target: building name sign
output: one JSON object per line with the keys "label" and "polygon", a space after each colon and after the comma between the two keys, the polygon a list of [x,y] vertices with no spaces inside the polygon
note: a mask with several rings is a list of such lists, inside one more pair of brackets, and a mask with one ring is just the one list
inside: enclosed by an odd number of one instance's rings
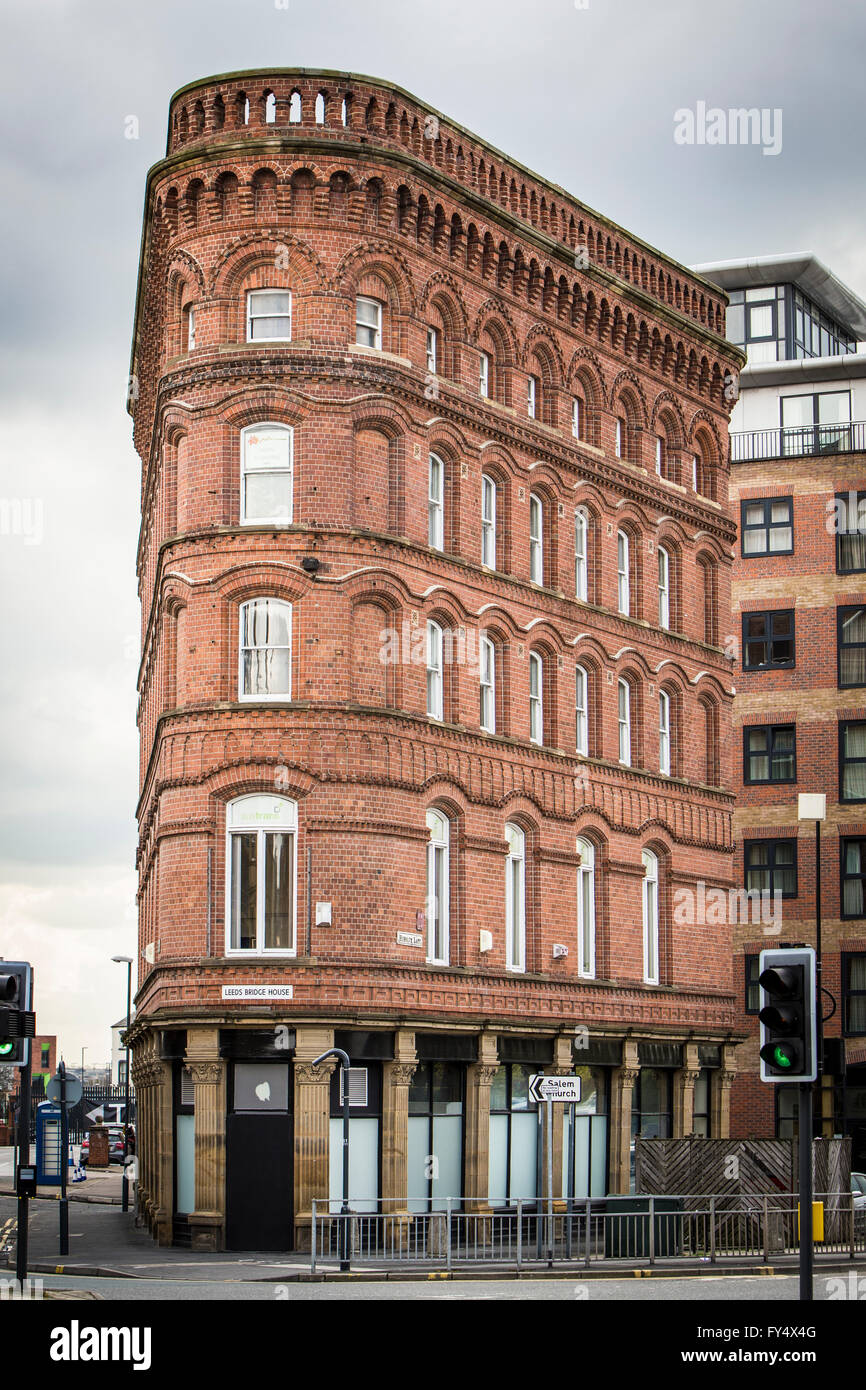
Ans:
{"label": "building name sign", "polygon": [[268,1000],[291,1000],[293,996],[293,986],[289,985],[284,986],[247,984],[243,985],[223,985],[222,990],[222,997],[223,1001],[246,1002]]}
{"label": "building name sign", "polygon": [[396,937],[397,944],[414,947],[421,947],[425,943],[422,934],[402,931],[398,931]]}

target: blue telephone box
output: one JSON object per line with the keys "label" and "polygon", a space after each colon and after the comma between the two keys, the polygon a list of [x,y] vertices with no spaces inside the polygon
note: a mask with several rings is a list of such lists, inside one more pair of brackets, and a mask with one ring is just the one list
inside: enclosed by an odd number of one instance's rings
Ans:
{"label": "blue telephone box", "polygon": [[64,1156],[62,1150],[61,1108],[49,1102],[43,1102],[36,1107],[36,1159],[37,1179],[38,1185],[61,1185],[61,1164]]}

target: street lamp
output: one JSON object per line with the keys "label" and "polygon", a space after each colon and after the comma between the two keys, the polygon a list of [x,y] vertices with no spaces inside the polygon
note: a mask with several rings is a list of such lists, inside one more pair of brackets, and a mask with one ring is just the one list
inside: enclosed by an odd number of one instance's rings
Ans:
{"label": "street lamp", "polygon": [[822,925],[820,824],[826,817],[826,794],[800,793],[798,797],[798,821],[815,821],[815,921],[816,983],[817,1016],[816,1020],[817,1042],[817,1077],[819,1088],[822,1084],[823,1064],[822,980]]}
{"label": "street lamp", "polygon": [[339,1249],[340,1249],[340,1271],[348,1271],[350,1267],[349,1240],[349,1130],[350,1105],[348,1072],[350,1065],[348,1054],[341,1049],[331,1048],[324,1052],[311,1063],[314,1068],[330,1056],[338,1057],[341,1069],[340,1077],[342,1085],[342,1195]]}
{"label": "street lamp", "polygon": [[124,1138],[122,1188],[122,1211],[127,1212],[129,1208],[128,1166],[128,1151],[130,1108],[130,1064],[129,1031],[131,1024],[131,989],[132,957],[114,956],[112,962],[127,964],[127,989],[125,1063]]}
{"label": "street lamp", "polygon": [[81,1051],[81,1076],[82,1088],[84,1085],[85,1078],[84,1075],[84,1054],[87,1046],[82,1046]]}

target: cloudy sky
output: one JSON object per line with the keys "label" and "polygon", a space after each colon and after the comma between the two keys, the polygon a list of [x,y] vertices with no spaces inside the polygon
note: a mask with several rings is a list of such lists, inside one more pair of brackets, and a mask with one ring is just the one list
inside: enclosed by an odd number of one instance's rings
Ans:
{"label": "cloudy sky", "polygon": [[[732,0],[714,7],[687,0],[168,0],[0,0],[3,36],[0,366],[0,702],[0,955],[35,963],[39,1030],[58,1034],[68,1062],[108,1060],[110,1025],[125,1007],[125,973],[109,957],[134,953],[136,763],[135,696],[139,616],[134,569],[138,520],[138,471],[125,399],[145,174],[164,153],[168,99],[185,82],[220,72],[273,65],[346,69],[392,80],[685,263],[811,249],[857,292],[866,296],[866,187],[860,109],[866,16],[861,0]],[[768,157],[756,146],[684,146],[674,142],[675,111],[754,106],[782,112],[781,151]]]}

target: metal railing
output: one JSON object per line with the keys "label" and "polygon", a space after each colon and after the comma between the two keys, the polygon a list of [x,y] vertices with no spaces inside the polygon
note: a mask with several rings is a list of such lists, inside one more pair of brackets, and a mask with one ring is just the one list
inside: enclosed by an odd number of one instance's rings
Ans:
{"label": "metal railing", "polygon": [[730,438],[732,462],[847,453],[866,450],[866,422],[851,422],[731,433]]}
{"label": "metal railing", "polygon": [[[598,1266],[610,1261],[653,1265],[666,1259],[714,1264],[727,1260],[748,1260],[765,1264],[785,1256],[795,1256],[798,1249],[798,1195],[774,1194],[723,1194],[700,1196],[634,1196],[576,1200],[570,1205],[557,1199],[552,1214],[544,1203],[519,1201],[507,1208],[485,1208],[479,1200],[449,1199],[439,1211],[413,1211],[395,1201],[373,1200],[359,1204],[374,1209],[343,1214],[328,1209],[332,1204],[312,1201],[310,1273],[330,1268],[434,1268],[444,1270],[487,1266],[513,1269]],[[855,1210],[851,1193],[816,1194],[815,1200],[823,1202],[823,1239],[815,1242],[815,1254],[849,1258],[866,1255],[866,1209]]]}

